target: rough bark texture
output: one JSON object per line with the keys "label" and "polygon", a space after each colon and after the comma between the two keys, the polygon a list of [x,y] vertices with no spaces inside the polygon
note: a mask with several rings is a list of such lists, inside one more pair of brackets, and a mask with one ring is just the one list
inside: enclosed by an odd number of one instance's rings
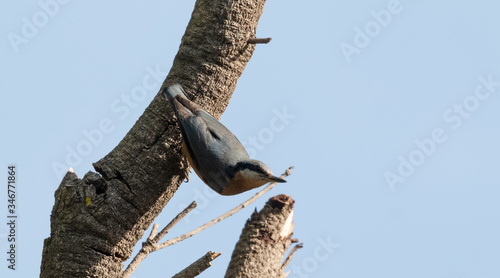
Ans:
{"label": "rough bark texture", "polygon": [[180,83],[189,97],[219,119],[225,109],[240,76],[253,53],[255,45],[247,43],[248,39],[255,37],[255,31],[266,0],[198,0],[171,69],[160,91],[143,114],[116,148],[93,166],[98,173],[89,172],[81,180],[71,171],[66,174],[55,194],[55,202],[51,216],[51,233],[44,243],[41,266],[41,277],[119,277],[124,267],[122,262],[129,258],[133,248],[144,232],[165,206],[186,176],[187,165],[184,161],[180,149],[180,134],[170,106],[160,93],[169,84]]}
{"label": "rough bark texture", "polygon": [[282,263],[285,253],[292,242],[291,237],[293,233],[293,200],[290,196],[282,194],[271,198],[260,212],[254,212],[251,217],[247,222],[242,232],[239,240],[234,250],[225,276],[226,278],[245,277],[257,277],[261,278],[272,277],[283,277],[282,267]]}

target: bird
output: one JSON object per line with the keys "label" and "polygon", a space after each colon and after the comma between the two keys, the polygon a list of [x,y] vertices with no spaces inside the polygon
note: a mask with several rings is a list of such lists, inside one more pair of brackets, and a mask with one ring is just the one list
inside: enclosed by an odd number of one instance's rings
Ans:
{"label": "bird", "polygon": [[163,90],[163,94],[173,106],[181,132],[182,140],[182,151],[195,172],[206,185],[221,195],[236,195],[271,182],[283,183],[287,181],[273,175],[271,169],[265,164],[259,160],[251,159],[242,144],[232,132],[200,106],[187,98],[181,84],[174,84]]}

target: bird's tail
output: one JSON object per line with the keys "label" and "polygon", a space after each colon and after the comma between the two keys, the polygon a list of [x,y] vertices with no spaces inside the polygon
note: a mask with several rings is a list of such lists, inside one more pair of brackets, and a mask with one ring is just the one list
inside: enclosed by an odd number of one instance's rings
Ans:
{"label": "bird's tail", "polygon": [[168,99],[171,101],[178,95],[180,95],[185,98],[184,90],[180,84],[175,84],[170,86],[163,91],[163,95]]}

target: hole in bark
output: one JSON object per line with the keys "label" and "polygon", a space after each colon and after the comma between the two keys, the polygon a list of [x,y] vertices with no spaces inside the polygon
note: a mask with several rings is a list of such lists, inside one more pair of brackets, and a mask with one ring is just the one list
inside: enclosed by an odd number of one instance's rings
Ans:
{"label": "hole in bark", "polygon": [[91,249],[106,256],[111,256],[111,254],[101,250],[97,249],[93,247],[90,247]]}
{"label": "hole in bark", "polygon": [[293,205],[294,201],[291,197],[285,194],[280,194],[270,199],[269,202],[268,202],[270,206],[274,208],[282,209],[286,206],[284,205]]}
{"label": "hole in bark", "polygon": [[266,245],[270,244],[274,241],[273,240],[268,232],[264,231],[259,231],[259,235],[256,237],[260,240]]}

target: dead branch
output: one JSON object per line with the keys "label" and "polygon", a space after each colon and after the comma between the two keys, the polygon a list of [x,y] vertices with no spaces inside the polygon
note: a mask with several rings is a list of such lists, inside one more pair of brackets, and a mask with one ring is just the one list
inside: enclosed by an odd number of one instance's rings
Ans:
{"label": "dead branch", "polygon": [[210,267],[212,264],[211,262],[216,258],[220,256],[223,253],[218,253],[210,251],[206,253],[206,254],[196,261],[183,270],[172,277],[173,278],[192,278],[197,276]]}
{"label": "dead branch", "polygon": [[291,244],[291,237],[293,233],[293,200],[289,195],[282,194],[277,196],[270,198],[262,210],[258,212],[254,212],[251,217],[246,223],[239,240],[236,245],[231,257],[231,261],[225,274],[225,278],[279,277],[283,277],[282,266],[282,262],[286,251]]}

